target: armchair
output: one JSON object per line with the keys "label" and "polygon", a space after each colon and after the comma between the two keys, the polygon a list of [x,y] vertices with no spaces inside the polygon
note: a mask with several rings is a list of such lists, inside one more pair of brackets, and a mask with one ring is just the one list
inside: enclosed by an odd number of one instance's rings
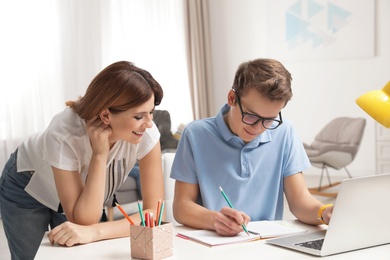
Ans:
{"label": "armchair", "polygon": [[[309,145],[304,143],[304,147],[311,163],[314,166],[322,169],[318,188],[310,188],[309,191],[313,194],[324,196],[334,197],[338,194],[334,192],[326,192],[323,191],[340,183],[332,183],[329,175],[328,168],[332,168],[337,170],[344,169],[349,177],[352,178],[346,166],[353,162],[360,146],[364,131],[366,122],[365,118],[358,118],[340,117],[332,120],[316,135],[314,142]],[[322,181],[324,173],[326,173],[329,184],[328,186],[322,186]]]}

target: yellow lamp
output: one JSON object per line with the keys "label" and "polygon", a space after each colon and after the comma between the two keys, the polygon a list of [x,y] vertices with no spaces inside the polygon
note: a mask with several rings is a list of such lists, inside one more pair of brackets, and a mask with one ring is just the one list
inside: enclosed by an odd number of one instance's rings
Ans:
{"label": "yellow lamp", "polygon": [[390,129],[390,80],[381,90],[377,90],[365,93],[356,99],[356,103],[368,114],[378,122],[384,126]]}

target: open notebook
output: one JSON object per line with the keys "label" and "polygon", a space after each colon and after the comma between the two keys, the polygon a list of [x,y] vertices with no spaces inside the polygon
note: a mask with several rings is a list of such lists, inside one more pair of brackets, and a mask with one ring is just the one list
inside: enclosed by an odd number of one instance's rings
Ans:
{"label": "open notebook", "polygon": [[222,236],[218,235],[215,231],[207,230],[197,230],[183,231],[178,233],[177,235],[185,239],[189,239],[209,246],[215,246],[235,243],[246,242],[261,239],[284,236],[289,235],[306,232],[307,230],[300,228],[294,227],[290,225],[283,222],[277,221],[253,221],[248,223],[247,228],[250,234],[249,237],[244,231],[235,236],[231,237]]}

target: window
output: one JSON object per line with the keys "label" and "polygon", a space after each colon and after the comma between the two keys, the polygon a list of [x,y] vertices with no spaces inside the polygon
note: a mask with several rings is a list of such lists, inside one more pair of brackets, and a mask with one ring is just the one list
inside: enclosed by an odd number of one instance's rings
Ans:
{"label": "window", "polygon": [[158,109],[168,110],[171,115],[173,132],[182,123],[187,123],[192,120],[192,115],[187,73],[183,5],[182,0],[118,0],[112,1],[78,0],[60,1],[42,0],[36,1],[22,0],[0,2],[0,29],[2,36],[0,43],[0,77],[2,94],[0,100],[0,138],[6,145],[0,147],[0,167],[2,168],[10,153],[28,136],[45,128],[53,116],[65,108],[64,101],[74,100],[84,93],[93,77],[102,69],[113,62],[120,60],[128,60],[149,71],[164,89],[164,98]]}

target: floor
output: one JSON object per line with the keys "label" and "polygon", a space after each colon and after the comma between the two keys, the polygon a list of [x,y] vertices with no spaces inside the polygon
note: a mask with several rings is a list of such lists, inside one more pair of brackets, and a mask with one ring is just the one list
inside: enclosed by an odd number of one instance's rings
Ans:
{"label": "floor", "polygon": [[[0,259],[5,260],[6,260],[10,259],[10,255],[8,249],[6,239],[3,231],[3,227],[2,222],[0,216]],[[306,174],[305,176],[305,180],[308,187],[314,187],[318,185],[319,177],[319,175],[313,174]],[[284,219],[291,219],[295,218],[290,212],[285,202]],[[326,204],[328,203],[332,203],[334,202],[334,198],[323,197],[321,196],[317,196],[317,198]],[[332,181],[339,181],[345,178],[345,176],[332,176]]]}

